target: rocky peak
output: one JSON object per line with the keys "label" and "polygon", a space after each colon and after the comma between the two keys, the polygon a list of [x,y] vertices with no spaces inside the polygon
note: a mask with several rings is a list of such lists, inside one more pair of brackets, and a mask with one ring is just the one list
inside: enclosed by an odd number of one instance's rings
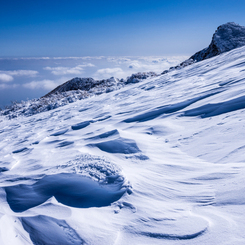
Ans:
{"label": "rocky peak", "polygon": [[92,78],[80,78],[76,77],[64,83],[57,87],[53,90],[44,96],[45,97],[49,97],[49,96],[57,93],[61,93],[69,91],[77,91],[75,90],[89,91],[93,89],[93,88],[104,87],[109,87],[115,85],[119,82],[118,79],[117,79],[113,77],[108,79],[100,80],[95,80]]}
{"label": "rocky peak", "polygon": [[212,40],[209,46],[206,48],[196,53],[192,56],[189,58],[191,59],[198,62],[199,61],[207,59],[231,50],[245,45],[245,27],[239,25],[233,22],[229,22],[220,26],[219,26],[213,35]]}

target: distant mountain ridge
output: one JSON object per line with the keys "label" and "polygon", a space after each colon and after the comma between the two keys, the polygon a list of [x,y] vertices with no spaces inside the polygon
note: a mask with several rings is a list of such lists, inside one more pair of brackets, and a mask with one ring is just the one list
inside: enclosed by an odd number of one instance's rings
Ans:
{"label": "distant mountain ridge", "polygon": [[93,96],[111,92],[122,88],[129,84],[135,84],[145,79],[149,78],[153,78],[157,76],[157,74],[153,72],[144,72],[140,73],[133,74],[126,79],[119,79],[112,77],[108,79],[96,80],[92,78],[80,78],[76,77],[64,83],[57,87],[47,94],[40,98],[26,101],[23,101],[19,103],[14,103],[8,107],[4,110],[0,111],[0,115],[6,116],[9,118],[14,118],[20,115],[30,116],[39,113],[46,111],[52,110],[65,105],[75,102],[75,101],[85,99]]}
{"label": "distant mountain ridge", "polygon": [[53,94],[62,93],[70,91],[74,91],[79,90],[86,92],[92,92],[95,94],[100,94],[106,92],[110,92],[114,90],[122,87],[126,85],[127,84],[133,83],[137,83],[144,79],[157,76],[157,74],[153,72],[147,72],[139,73],[141,72],[134,74],[133,74],[125,80],[126,79],[119,79],[112,77],[108,79],[96,80],[92,78],[79,78],[77,77],[70,80],[60,85],[47,94],[42,97],[45,97],[43,98],[52,96]]}

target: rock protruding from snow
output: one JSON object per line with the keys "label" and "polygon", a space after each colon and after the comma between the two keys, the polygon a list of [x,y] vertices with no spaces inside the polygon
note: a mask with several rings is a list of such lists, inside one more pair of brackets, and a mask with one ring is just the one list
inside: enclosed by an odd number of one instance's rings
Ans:
{"label": "rock protruding from snow", "polygon": [[137,83],[141,81],[150,77],[154,77],[158,75],[157,74],[153,72],[139,72],[135,74],[133,74],[125,80],[123,79],[120,80],[116,78],[112,77],[108,79],[99,80],[95,80],[92,78],[79,78],[77,77],[70,80],[62,84],[44,96],[42,97],[49,97],[55,94],[59,94],[70,91],[77,91],[75,90],[85,91],[89,93],[98,94],[114,91],[116,89],[120,88],[126,84],[135,83]]}
{"label": "rock protruding from snow", "polygon": [[10,118],[14,118],[21,115],[28,116],[58,108],[74,102],[78,100],[85,99],[95,95],[99,95],[104,93],[108,93],[121,88],[129,84],[133,83],[137,83],[145,79],[157,76],[157,74],[153,72],[145,72],[141,73],[133,74],[125,80],[124,78],[120,80],[116,78],[112,77],[108,79],[99,80],[95,80],[92,78],[74,78],[57,87],[53,90],[44,96],[40,98],[27,101],[23,101],[19,103],[14,103],[10,106],[4,110],[0,111],[0,116],[6,116]]}
{"label": "rock protruding from snow", "polygon": [[237,48],[241,47],[245,45],[245,27],[239,25],[233,22],[229,22],[220,26],[219,26],[213,35],[211,42],[209,46],[191,56],[191,57],[180,64],[174,67],[170,67],[169,69],[162,72],[161,74],[165,74],[172,71],[181,69],[194,63],[197,62],[210,58],[231,50]]}
{"label": "rock protruding from snow", "polygon": [[133,83],[137,83],[145,79],[153,77],[155,77],[158,75],[154,72],[139,72],[135,74],[133,74],[129,77],[127,77],[127,81],[126,79],[125,84]]}
{"label": "rock protruding from snow", "polygon": [[192,56],[189,58],[192,59],[198,62],[215,56],[233,49],[241,47],[245,45],[245,27],[239,25],[233,22],[229,22],[220,26],[219,26],[213,35],[212,40],[209,46],[206,48],[196,53]]}
{"label": "rock protruding from snow", "polygon": [[57,93],[61,93],[69,91],[77,91],[75,90],[89,91],[93,89],[96,90],[103,90],[100,92],[107,92],[107,91],[110,87],[115,86],[120,82],[119,80],[113,77],[112,77],[108,79],[99,80],[95,80],[92,78],[80,78],[76,77],[64,83],[57,87],[53,90],[44,96],[45,97],[49,97],[49,96]]}
{"label": "rock protruding from snow", "polygon": [[174,67],[170,67],[169,69],[162,72],[161,74],[165,74],[171,71],[178,70],[190,65],[196,62],[195,60],[194,62],[194,60],[190,58],[191,59],[188,59],[184,61],[178,65]]}

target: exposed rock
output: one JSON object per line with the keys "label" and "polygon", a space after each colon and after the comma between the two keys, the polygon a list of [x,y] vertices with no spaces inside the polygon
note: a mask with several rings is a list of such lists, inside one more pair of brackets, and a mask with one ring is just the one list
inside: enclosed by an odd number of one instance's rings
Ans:
{"label": "exposed rock", "polygon": [[169,72],[174,70],[178,70],[182,68],[192,64],[206,59],[211,58],[225,52],[227,52],[233,49],[241,47],[245,45],[245,27],[239,25],[233,22],[229,22],[220,26],[219,26],[213,35],[210,45],[202,50],[196,53],[188,59],[183,62],[177,66],[173,67],[171,67],[167,70],[164,71],[160,74],[165,74]]}
{"label": "exposed rock", "polygon": [[92,78],[80,78],[76,77],[64,83],[57,87],[53,90],[44,96],[42,97],[49,97],[49,96],[57,93],[61,93],[71,91],[81,90],[84,91],[89,91],[94,88],[109,88],[109,87],[117,85],[120,81],[117,79],[113,77],[112,77],[108,79],[99,80],[95,80]]}
{"label": "exposed rock", "polygon": [[213,35],[212,40],[209,46],[206,48],[196,53],[192,56],[189,58],[192,59],[198,62],[215,56],[220,54],[245,45],[245,27],[239,25],[233,22],[229,22],[220,26],[219,26]]}
{"label": "exposed rock", "polygon": [[196,62],[195,60],[194,62],[194,60],[190,58],[190,59],[185,60],[185,61],[174,67],[170,67],[169,69],[164,71],[161,73],[162,75],[174,70],[178,70],[190,65]]}
{"label": "exposed rock", "polygon": [[22,115],[29,116],[46,111],[48,111],[75,102],[75,101],[85,99],[95,95],[99,95],[103,93],[108,93],[121,88],[131,83],[136,83],[141,81],[147,78],[157,76],[157,74],[153,72],[146,72],[140,73],[133,74],[125,80],[124,78],[120,80],[116,78],[112,77],[108,79],[100,80],[95,80],[92,78],[74,78],[62,84],[44,96],[40,98],[13,104],[4,110],[0,111],[0,115],[6,116],[9,118],[13,118]]}
{"label": "exposed rock", "polygon": [[133,74],[129,77],[127,77],[127,81],[126,79],[125,84],[133,83],[137,83],[145,79],[152,77],[156,77],[158,75],[154,72],[139,72],[135,74]]}
{"label": "exposed rock", "polygon": [[116,78],[112,77],[108,79],[99,80],[95,80],[92,78],[79,78],[77,77],[70,80],[62,84],[54,89],[43,97],[50,97],[51,95],[64,93],[64,92],[80,90],[81,91],[96,94],[100,94],[106,92],[110,92],[123,86],[126,84],[133,83],[137,83],[143,80],[144,79],[157,76],[157,74],[153,72],[139,72],[135,74],[133,74],[125,79],[127,80],[122,79],[120,80]]}

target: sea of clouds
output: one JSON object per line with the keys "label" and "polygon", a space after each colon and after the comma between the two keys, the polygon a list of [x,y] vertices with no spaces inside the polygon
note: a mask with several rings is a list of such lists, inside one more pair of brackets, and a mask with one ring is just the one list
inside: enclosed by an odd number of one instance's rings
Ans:
{"label": "sea of clouds", "polygon": [[95,79],[106,79],[111,77],[122,78],[126,78],[134,73],[152,71],[158,73],[160,73],[172,66],[177,65],[188,57],[184,56],[158,57],[110,57],[101,56],[97,57],[29,57],[7,58],[0,58],[0,107],[2,108],[12,103],[11,102],[37,98],[41,97],[59,85],[75,77],[91,77]]}

